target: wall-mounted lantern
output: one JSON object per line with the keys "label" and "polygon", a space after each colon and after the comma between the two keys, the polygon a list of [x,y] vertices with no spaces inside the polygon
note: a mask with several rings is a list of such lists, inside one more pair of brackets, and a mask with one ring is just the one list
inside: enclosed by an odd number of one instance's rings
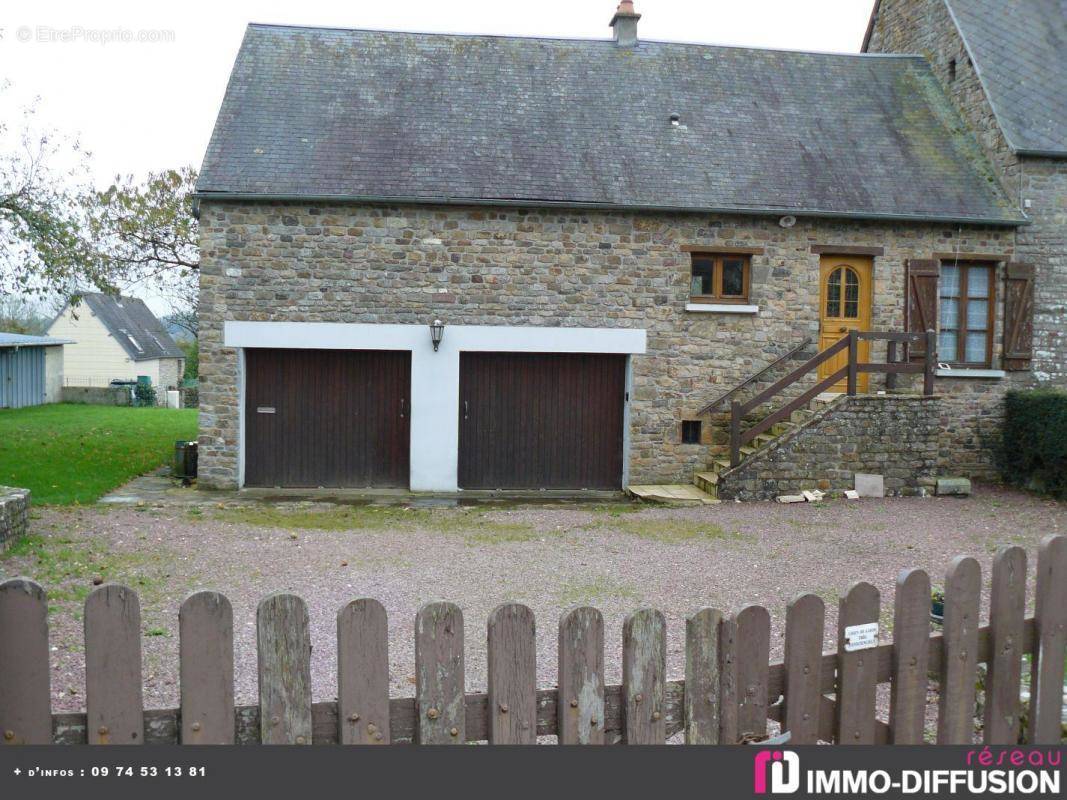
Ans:
{"label": "wall-mounted lantern", "polygon": [[443,336],[445,325],[440,319],[435,319],[430,325],[430,333],[434,351],[437,352]]}

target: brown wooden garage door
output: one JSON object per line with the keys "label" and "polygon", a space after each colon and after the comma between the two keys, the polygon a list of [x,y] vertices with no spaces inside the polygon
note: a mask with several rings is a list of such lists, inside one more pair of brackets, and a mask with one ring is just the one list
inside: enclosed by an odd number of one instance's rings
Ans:
{"label": "brown wooden garage door", "polygon": [[523,488],[578,489],[616,489],[621,487],[625,378],[625,355],[462,353],[461,358],[460,391],[459,487],[471,489]]}
{"label": "brown wooden garage door", "polygon": [[258,349],[247,349],[245,356],[245,485],[265,487],[407,487],[409,476],[410,360],[409,352]]}

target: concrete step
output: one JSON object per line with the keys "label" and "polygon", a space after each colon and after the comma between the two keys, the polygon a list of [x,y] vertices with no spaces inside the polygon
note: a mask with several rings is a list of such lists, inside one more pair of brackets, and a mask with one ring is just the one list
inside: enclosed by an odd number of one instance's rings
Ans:
{"label": "concrete step", "polygon": [[730,469],[730,461],[727,459],[715,459],[710,466],[711,470],[717,473]]}
{"label": "concrete step", "polygon": [[646,502],[654,502],[669,505],[705,505],[716,504],[720,502],[716,497],[692,484],[686,485],[672,484],[670,485],[632,485],[627,487],[627,493]]}
{"label": "concrete step", "polygon": [[717,485],[719,478],[718,474],[711,472],[701,472],[694,475],[693,481],[696,487],[713,498],[717,498],[718,489]]}
{"label": "concrete step", "polygon": [[843,393],[831,392],[823,392],[816,396],[812,401],[812,405],[821,409],[831,404],[841,397]]}

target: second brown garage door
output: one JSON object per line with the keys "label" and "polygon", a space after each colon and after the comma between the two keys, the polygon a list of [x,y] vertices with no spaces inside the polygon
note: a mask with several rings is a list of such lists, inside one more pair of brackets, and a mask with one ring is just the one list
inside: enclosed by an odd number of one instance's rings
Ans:
{"label": "second brown garage door", "polygon": [[245,485],[263,487],[407,487],[409,478],[410,352],[261,349],[247,349],[245,355]]}
{"label": "second brown garage door", "polygon": [[460,391],[459,486],[468,489],[617,489],[621,487],[626,360],[623,355],[476,353],[461,354]]}

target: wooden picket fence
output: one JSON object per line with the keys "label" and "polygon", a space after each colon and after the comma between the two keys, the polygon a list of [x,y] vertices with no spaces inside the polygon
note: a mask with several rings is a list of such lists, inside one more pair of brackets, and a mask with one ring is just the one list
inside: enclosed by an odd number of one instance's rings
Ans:
{"label": "wooden picket fence", "polygon": [[[274,594],[261,601],[257,613],[259,704],[234,706],[233,618],[230,601],[217,592],[196,592],[180,606],[180,709],[145,711],[142,706],[140,609],[137,594],[124,586],[103,585],[85,603],[86,713],[51,713],[46,595],[38,584],[20,577],[0,584],[0,725],[5,743],[175,744],[362,744],[535,743],[539,735],[556,735],[565,744],[661,743],[680,731],[690,744],[737,743],[765,738],[769,720],[778,721],[793,743],[923,743],[929,679],[939,683],[936,742],[962,744],[974,741],[978,666],[985,663],[983,740],[990,744],[1059,743],[1067,619],[1067,536],[1049,536],[1039,547],[1034,616],[1026,618],[1027,555],[1021,547],[1002,547],[993,560],[989,625],[980,626],[981,568],[973,557],[956,558],[946,575],[943,631],[931,633],[931,583],[923,570],[904,571],[898,578],[893,610],[894,641],[856,650],[846,646],[846,628],[880,622],[880,594],[870,583],[855,583],[840,601],[837,652],[822,653],[825,604],[811,593],[788,604],[783,662],[770,663],[770,615],[762,606],[749,606],[732,615],[705,608],[686,620],[685,680],[666,680],[666,626],[662,613],[646,608],[629,615],[623,627],[623,685],[604,686],[604,623],[595,608],[574,608],[559,621],[558,688],[537,689],[534,614],[519,603],[499,606],[488,620],[488,692],[464,693],[464,619],[458,606],[440,601],[422,606],[415,621],[415,697],[389,698],[387,618],[383,606],[373,599],[354,600],[338,612],[338,700],[312,703],[309,619],[305,601],[291,594]],[[1031,655],[1030,704],[1021,708],[1022,655]],[[890,683],[889,720],[876,716],[876,687]]]}

